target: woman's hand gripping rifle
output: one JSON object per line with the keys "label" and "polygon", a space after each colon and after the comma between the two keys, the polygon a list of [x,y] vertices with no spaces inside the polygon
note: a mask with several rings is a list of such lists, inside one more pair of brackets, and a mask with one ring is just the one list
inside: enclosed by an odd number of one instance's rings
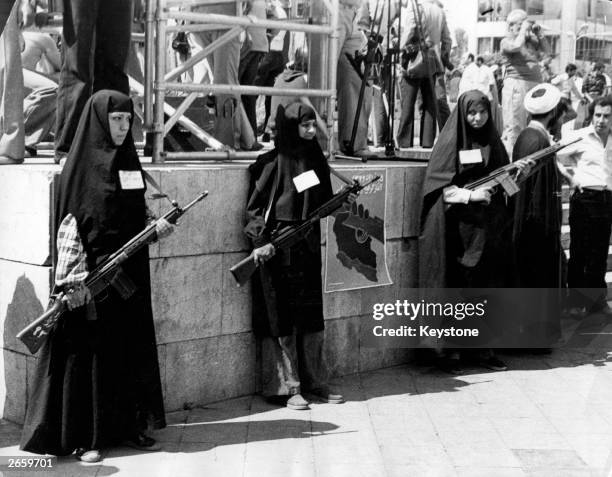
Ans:
{"label": "woman's hand gripping rifle", "polygon": [[[100,264],[96,269],[89,274],[84,284],[94,298],[110,286],[114,287],[124,299],[129,297],[134,290],[130,288],[131,281],[126,283],[127,276],[123,273],[120,265],[145,246],[156,241],[160,230],[167,230],[168,224],[175,224],[178,219],[192,207],[207,196],[209,192],[205,191],[200,194],[192,201],[183,208],[176,205],[160,218],[153,222]],[[68,307],[66,294],[62,292],[55,296],[46,312],[17,334],[17,338],[21,340],[28,348],[32,354],[36,353],[47,337],[55,328],[59,319]]]}
{"label": "woman's hand gripping rifle", "polygon": [[[322,219],[332,214],[345,203],[354,201],[359,192],[373,183],[379,180],[381,176],[376,176],[371,180],[361,185],[358,181],[354,181],[351,185],[346,186],[329,200],[312,213],[305,221],[298,225],[286,227],[280,230],[277,234],[273,236],[270,244],[275,250],[282,249],[287,250],[307,236],[315,225]],[[240,262],[233,266],[230,270],[236,281],[239,287],[244,285],[249,279],[263,260],[261,254],[254,251],[247,257]],[[269,258],[275,253],[268,250],[265,255]]]}

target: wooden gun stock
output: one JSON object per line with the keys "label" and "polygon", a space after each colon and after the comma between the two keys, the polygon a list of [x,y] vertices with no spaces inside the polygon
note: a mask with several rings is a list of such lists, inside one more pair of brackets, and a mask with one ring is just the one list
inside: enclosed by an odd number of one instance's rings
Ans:
{"label": "wooden gun stock", "polygon": [[259,265],[255,262],[253,253],[252,253],[237,264],[230,268],[230,271],[234,277],[238,285],[241,286],[245,284],[256,270]]}
{"label": "wooden gun stock", "polygon": [[23,342],[31,353],[35,354],[43,344],[47,335],[53,330],[58,320],[65,310],[66,306],[63,300],[63,294],[60,294],[54,301],[50,308],[42,315],[17,334],[16,337]]}

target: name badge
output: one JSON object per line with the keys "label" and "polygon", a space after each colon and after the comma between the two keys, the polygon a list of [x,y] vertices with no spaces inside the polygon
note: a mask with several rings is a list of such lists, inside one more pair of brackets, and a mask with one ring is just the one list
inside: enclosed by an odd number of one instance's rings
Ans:
{"label": "name badge", "polygon": [[461,164],[464,165],[475,164],[479,164],[483,162],[482,154],[480,149],[475,149],[471,150],[459,150],[459,159]]}
{"label": "name badge", "polygon": [[301,192],[319,184],[321,184],[316,174],[313,170],[309,170],[293,178],[294,184],[298,192]]}
{"label": "name badge", "polygon": [[140,171],[128,171],[120,170],[119,173],[120,185],[123,190],[127,190],[144,189],[145,186],[142,175]]}

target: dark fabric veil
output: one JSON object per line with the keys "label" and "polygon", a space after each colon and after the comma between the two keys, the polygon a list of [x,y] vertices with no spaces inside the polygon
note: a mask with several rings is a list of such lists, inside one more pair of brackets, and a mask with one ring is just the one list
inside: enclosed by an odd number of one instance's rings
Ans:
{"label": "dark fabric veil", "polygon": [[[280,105],[277,112],[277,133],[274,151],[263,155],[249,168],[253,185],[247,206],[245,232],[256,248],[270,242],[271,230],[300,222],[332,196],[329,166],[316,139],[306,140],[299,137],[298,124],[315,119],[315,111],[301,103],[293,103],[284,108]],[[253,303],[253,329],[258,336],[287,336],[293,334],[296,328],[299,332],[313,332],[322,330],[324,326],[322,301],[320,229],[317,223],[311,233],[288,251],[280,251],[259,269],[259,274],[254,274],[252,283]],[[299,193],[292,179],[307,171],[314,171],[320,183]]]}
{"label": "dark fabric veil", "polygon": [[[445,205],[443,201],[442,192],[445,187],[453,184],[460,187],[471,181],[484,176],[491,171],[508,163],[508,156],[494,124],[489,100],[481,91],[472,90],[461,95],[455,108],[444,127],[432,151],[423,186],[423,201],[421,219],[421,236],[419,242],[419,287],[438,288],[446,286],[446,232]],[[467,124],[467,112],[472,106],[479,104],[485,105],[489,114],[488,120],[482,128],[476,130]],[[459,159],[459,150],[480,149],[484,161],[480,164],[461,165]]]}
{"label": "dark fabric veil", "polygon": [[[298,221],[304,219],[331,196],[331,187],[329,167],[317,139],[307,140],[301,138],[298,133],[298,125],[304,121],[315,120],[315,111],[310,107],[296,101],[285,108],[279,104],[276,117],[277,133],[275,140],[275,145],[278,152],[278,172],[279,176],[274,209],[274,216],[277,220],[290,221]],[[294,178],[309,170],[313,170],[320,181],[320,185],[308,189],[302,193],[298,193],[293,181]]]}
{"label": "dark fabric veil", "polygon": [[120,92],[109,90],[101,90],[93,95],[86,104],[64,167],[61,174],[56,211],[56,230],[68,212],[76,218],[80,235],[90,260],[90,267],[95,266],[95,262],[113,252],[127,240],[140,231],[144,225],[145,212],[144,189],[122,190],[119,187],[118,171],[140,171],[141,167],[133,140],[131,130],[121,146],[115,146],[112,141],[108,123],[108,113],[119,111],[133,113],[133,107],[131,99]]}

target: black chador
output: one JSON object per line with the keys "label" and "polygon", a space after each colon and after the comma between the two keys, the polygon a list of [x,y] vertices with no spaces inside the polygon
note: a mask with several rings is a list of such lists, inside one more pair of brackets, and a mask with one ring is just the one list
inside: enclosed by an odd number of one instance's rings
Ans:
{"label": "black chador", "polygon": [[[449,287],[500,287],[513,286],[514,272],[511,250],[512,217],[506,203],[503,191],[498,190],[492,195],[490,204],[486,205],[471,202],[467,204],[444,204],[443,189],[453,185],[461,188],[468,183],[485,176],[492,171],[509,163],[508,158],[491,117],[490,103],[486,96],[477,91],[470,91],[463,94],[441,133],[439,139],[432,152],[423,187],[422,234],[419,244],[419,286],[432,288]],[[479,103],[487,108],[489,120],[479,129],[472,128],[466,119],[468,110]],[[483,159],[479,163],[461,164],[460,151],[477,150]]]}
{"label": "black chador", "polygon": [[[314,111],[306,105],[295,103],[285,109],[279,107],[277,126],[276,148],[258,159],[250,168],[254,187],[247,206],[247,224],[244,231],[256,247],[269,243],[272,230],[301,222],[312,212],[332,197],[332,192],[327,162],[316,139],[307,141],[299,138],[297,131],[300,121],[314,116]],[[321,273],[320,229],[318,225],[304,240],[286,253],[280,253],[262,267],[263,287],[254,286],[254,326],[256,334],[267,336],[285,336],[293,333],[294,327],[301,331],[319,331],[323,329]],[[302,192],[297,192],[293,179],[303,173],[312,169],[321,183]]]}
{"label": "black chador", "polygon": [[[149,424],[157,428],[165,426],[163,404],[150,297],[150,286],[148,250],[144,248],[125,263],[124,270],[136,287],[136,293],[124,301],[111,286],[103,295],[96,298],[93,315],[90,307],[82,306],[64,314],[55,331],[41,349],[28,400],[21,448],[30,452],[66,455],[78,448],[99,449],[111,446],[139,434]],[[78,234],[86,255],[87,269],[91,271],[108,256],[144,228],[146,216],[144,183],[126,186],[119,176],[142,177],[142,171],[130,132],[121,146],[115,146],[111,139],[108,118],[109,112],[134,112],[129,97],[117,92],[105,90],[96,93],[87,102],[65,165],[61,175],[56,204],[55,229],[70,213],[76,220]]]}
{"label": "black chador", "polygon": [[[260,272],[253,280],[253,324],[255,333],[262,338],[262,393],[267,396],[291,396],[285,404],[292,409],[308,409],[308,403],[300,396],[302,391],[319,392],[329,402],[342,402],[342,396],[330,394],[326,386],[328,372],[323,353],[323,336],[324,322],[322,296],[320,228],[318,224],[305,238],[289,250],[280,250],[260,267]],[[315,111],[302,103],[292,103],[285,109],[279,105],[276,122],[277,132],[274,150],[262,156],[251,166],[252,188],[246,211],[247,221],[245,231],[256,249],[266,246],[275,230],[301,223],[316,209],[332,197],[329,167],[316,138],[305,138],[298,128],[305,124],[314,131]],[[298,190],[299,178],[307,176],[313,179],[306,189]]]}
{"label": "black chador", "polygon": [[[555,158],[547,157],[540,160],[538,169],[521,184],[521,191],[514,196],[515,214],[513,236],[518,272],[518,286],[529,290],[523,291],[532,298],[523,300],[524,306],[521,312],[517,314],[515,323],[520,341],[516,346],[527,347],[546,347],[556,341],[560,333],[561,296],[564,257],[561,245],[561,184],[560,175]],[[528,127],[520,133],[513,150],[513,160],[517,160],[550,146],[550,136],[542,124],[533,120]]]}

